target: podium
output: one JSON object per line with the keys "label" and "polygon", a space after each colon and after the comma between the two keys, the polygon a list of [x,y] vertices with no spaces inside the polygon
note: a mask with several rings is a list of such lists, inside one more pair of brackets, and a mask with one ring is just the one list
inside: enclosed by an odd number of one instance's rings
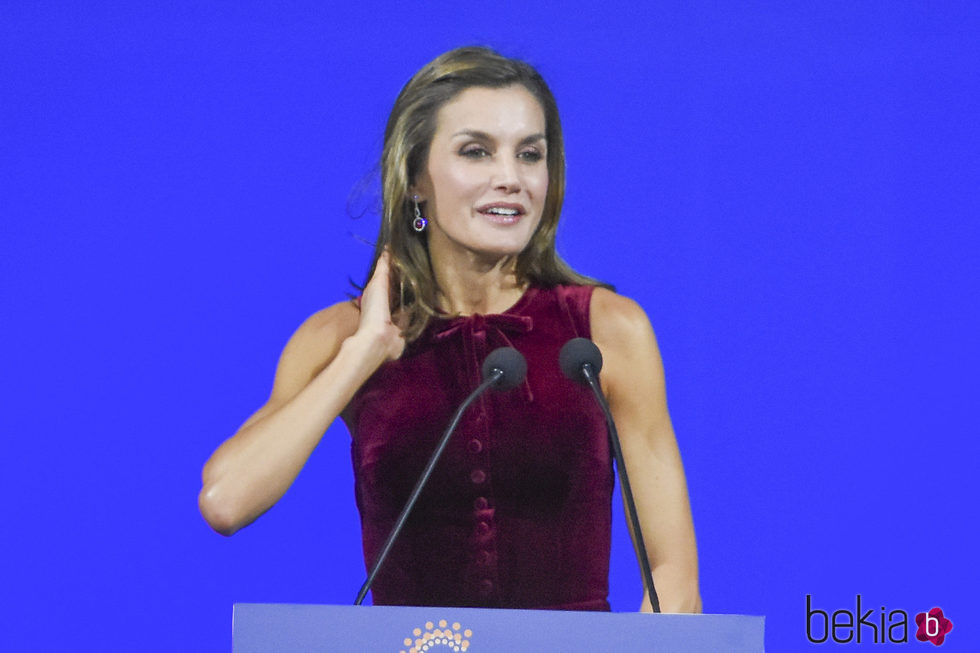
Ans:
{"label": "podium", "polygon": [[762,653],[764,649],[764,616],[618,613],[425,607],[304,605],[284,604],[235,604],[233,610],[233,653],[365,652],[376,653],[466,653],[529,652],[659,651],[674,653]]}

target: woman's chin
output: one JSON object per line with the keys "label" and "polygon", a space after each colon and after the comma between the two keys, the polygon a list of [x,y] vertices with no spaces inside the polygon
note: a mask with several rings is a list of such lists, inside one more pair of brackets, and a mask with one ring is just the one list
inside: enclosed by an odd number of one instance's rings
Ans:
{"label": "woman's chin", "polygon": [[493,229],[482,233],[474,233],[457,238],[447,237],[443,234],[433,234],[434,238],[430,236],[429,245],[430,254],[442,259],[435,250],[442,250],[448,252],[454,251],[468,255],[491,264],[497,263],[500,259],[518,256],[529,246],[532,234],[509,229]]}

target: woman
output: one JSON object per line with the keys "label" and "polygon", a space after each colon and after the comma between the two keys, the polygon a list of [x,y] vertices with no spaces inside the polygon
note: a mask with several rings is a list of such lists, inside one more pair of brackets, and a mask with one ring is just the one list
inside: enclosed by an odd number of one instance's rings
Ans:
{"label": "woman", "polygon": [[554,239],[564,191],[564,152],[556,102],[544,81],[532,67],[484,48],[461,48],[440,56],[417,73],[401,91],[387,124],[382,162],[383,214],[372,273],[359,302],[342,302],[312,315],[294,334],[282,353],[270,399],[206,462],[200,499],[201,514],[218,531],[228,536],[256,519],[286,492],[331,422],[340,415],[350,429],[366,562],[371,563],[454,409],[479,381],[479,365],[492,348],[512,344],[528,358],[528,377],[518,389],[486,395],[469,409],[373,587],[374,603],[608,610],[607,585],[613,477],[604,419],[589,392],[560,376],[557,351],[573,336],[592,337],[605,359],[600,381],[617,423],[662,611],[700,611],[696,549],[683,469],[667,410],[661,361],[650,324],[640,306],[572,270],[556,255]]}

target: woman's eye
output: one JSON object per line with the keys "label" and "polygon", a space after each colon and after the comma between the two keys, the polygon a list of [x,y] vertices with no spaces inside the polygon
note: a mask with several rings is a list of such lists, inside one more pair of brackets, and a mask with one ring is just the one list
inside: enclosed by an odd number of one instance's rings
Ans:
{"label": "woman's eye", "polygon": [[460,153],[464,156],[471,158],[481,158],[486,156],[489,154],[485,148],[479,147],[474,147],[465,149]]}
{"label": "woman's eye", "polygon": [[540,151],[534,150],[522,151],[518,156],[522,159],[528,162],[537,162],[542,160],[543,156]]}

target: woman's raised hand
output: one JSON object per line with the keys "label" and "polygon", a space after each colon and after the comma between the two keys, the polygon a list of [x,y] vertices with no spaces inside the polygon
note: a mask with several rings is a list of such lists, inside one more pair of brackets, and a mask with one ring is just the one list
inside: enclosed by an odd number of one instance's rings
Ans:
{"label": "woman's raised hand", "polygon": [[353,337],[367,339],[381,346],[385,354],[385,360],[393,360],[399,358],[404,350],[405,342],[401,328],[394,323],[390,310],[389,299],[390,252],[386,249],[379,258],[372,276],[362,293],[360,305],[360,316],[357,331]]}

